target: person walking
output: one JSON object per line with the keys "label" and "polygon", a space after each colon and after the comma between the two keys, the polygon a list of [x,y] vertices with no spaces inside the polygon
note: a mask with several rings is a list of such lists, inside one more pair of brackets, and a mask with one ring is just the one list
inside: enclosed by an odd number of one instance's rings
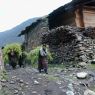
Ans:
{"label": "person walking", "polygon": [[12,49],[11,48],[9,53],[8,53],[9,65],[12,66],[13,69],[15,69],[18,61],[18,57],[17,52]]}
{"label": "person walking", "polygon": [[19,60],[18,65],[21,67],[19,68],[24,67],[26,66],[26,56],[25,51],[22,51],[19,57]]}
{"label": "person walking", "polygon": [[47,75],[48,73],[47,71],[48,67],[48,59],[47,58],[48,54],[46,46],[46,44],[43,44],[40,50],[39,51],[38,64],[38,69],[41,74],[42,68]]}

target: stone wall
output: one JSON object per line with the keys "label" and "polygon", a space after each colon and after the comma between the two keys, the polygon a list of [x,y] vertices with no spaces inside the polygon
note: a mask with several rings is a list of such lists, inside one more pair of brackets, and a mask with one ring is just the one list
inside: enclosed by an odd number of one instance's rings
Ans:
{"label": "stone wall", "polygon": [[38,46],[41,45],[41,38],[45,31],[46,33],[48,30],[48,22],[46,18],[44,19],[42,19],[40,23],[34,28],[31,28],[29,32],[25,34],[26,39],[25,40],[27,44],[26,43],[25,48],[28,52],[29,51]]}
{"label": "stone wall", "polygon": [[42,42],[48,44],[50,47],[51,52],[53,52],[55,56],[54,57],[54,63],[58,63],[71,64],[76,64],[80,62],[82,62],[91,63],[89,62],[95,58],[94,54],[95,56],[95,32],[94,28],[89,27],[84,29],[77,28],[77,27],[66,26],[62,26],[60,27],[59,27],[55,29],[51,30],[51,32],[50,33],[46,33],[42,38]]}

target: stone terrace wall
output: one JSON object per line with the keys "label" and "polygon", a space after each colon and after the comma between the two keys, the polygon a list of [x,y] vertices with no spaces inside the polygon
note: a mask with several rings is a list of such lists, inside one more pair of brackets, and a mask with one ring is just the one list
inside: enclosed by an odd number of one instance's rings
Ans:
{"label": "stone terrace wall", "polygon": [[89,27],[85,29],[81,29],[76,27],[66,26],[62,26],[60,27],[59,27],[55,29],[51,30],[51,32],[50,33],[46,33],[42,38],[42,43],[45,43],[49,45],[50,47],[51,52],[53,52],[55,56],[54,57],[54,63],[58,63],[71,64],[75,64],[80,62],[84,62],[89,63],[95,58],[94,54],[95,56],[95,32],[94,28]]}

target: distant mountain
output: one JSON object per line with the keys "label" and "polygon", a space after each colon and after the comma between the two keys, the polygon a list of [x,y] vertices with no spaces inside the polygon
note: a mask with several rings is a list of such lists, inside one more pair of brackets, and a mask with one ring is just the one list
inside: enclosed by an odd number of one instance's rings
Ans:
{"label": "distant mountain", "polygon": [[30,19],[24,22],[19,25],[18,25],[15,27],[9,30],[2,32],[0,32],[0,47],[7,45],[5,44],[15,43],[15,42],[19,43],[23,43],[24,39],[24,36],[18,37],[18,33],[19,35],[21,31],[25,29],[25,27],[29,26],[31,24],[37,20],[39,18],[34,18]]}

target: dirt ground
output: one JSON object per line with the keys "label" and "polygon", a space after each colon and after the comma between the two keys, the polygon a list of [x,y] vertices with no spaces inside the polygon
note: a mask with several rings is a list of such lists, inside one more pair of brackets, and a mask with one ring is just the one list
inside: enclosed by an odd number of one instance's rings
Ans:
{"label": "dirt ground", "polygon": [[[41,73],[40,74],[36,68],[33,68],[30,66],[23,68],[18,68],[14,70],[10,69],[7,68],[7,79],[3,79],[2,82],[2,91],[0,95],[84,95],[84,91],[87,89],[93,90],[94,92],[95,88],[95,70],[91,70],[84,68],[63,68],[65,69],[60,68],[56,68],[56,67],[49,69],[48,74]],[[84,71],[90,74],[89,75],[86,79],[79,79],[76,77],[76,73],[82,71]]]}

